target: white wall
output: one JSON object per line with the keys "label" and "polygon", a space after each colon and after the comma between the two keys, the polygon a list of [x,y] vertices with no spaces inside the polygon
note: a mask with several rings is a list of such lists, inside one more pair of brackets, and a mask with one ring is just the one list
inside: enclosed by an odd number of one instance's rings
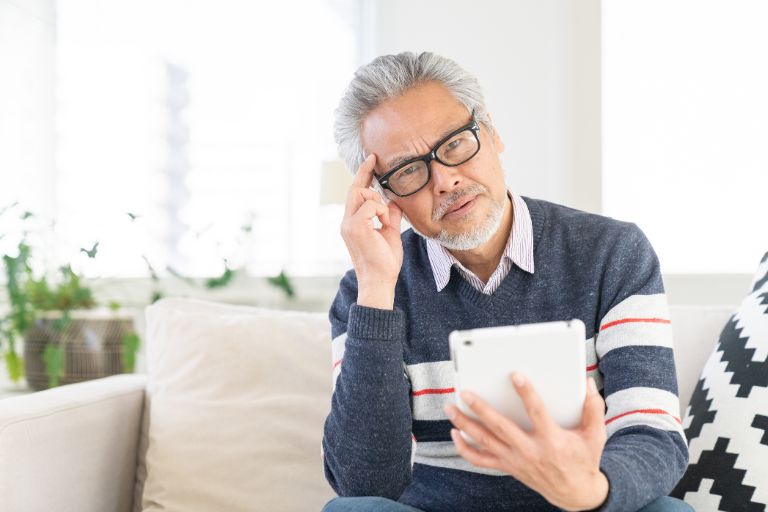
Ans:
{"label": "white wall", "polygon": [[506,146],[502,159],[509,185],[519,193],[595,212],[600,211],[600,131],[599,58],[600,11],[598,0],[580,1],[576,10],[570,0],[525,0],[468,2],[456,0],[371,0],[368,5],[373,26],[367,29],[369,37],[365,62],[376,55],[406,51],[432,51],[451,58],[478,77],[485,94],[487,106]]}
{"label": "white wall", "polygon": [[[602,127],[602,2],[598,0],[482,0],[472,3],[455,0],[364,0],[367,10],[363,60],[367,62],[376,55],[404,51],[433,51],[452,58],[478,77],[484,90],[488,107],[507,148],[502,158],[508,184],[519,193],[552,201],[595,213],[603,213]],[[737,304],[746,292],[751,274],[674,274],[664,276],[670,302],[676,304]]]}

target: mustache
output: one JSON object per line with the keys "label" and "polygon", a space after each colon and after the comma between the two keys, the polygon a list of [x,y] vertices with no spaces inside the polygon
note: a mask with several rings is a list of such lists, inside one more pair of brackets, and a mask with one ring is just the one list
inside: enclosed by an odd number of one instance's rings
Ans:
{"label": "mustache", "polygon": [[433,210],[432,219],[434,222],[438,222],[447,212],[454,203],[463,196],[470,195],[478,195],[487,192],[487,190],[483,185],[477,184],[473,184],[460,190],[455,190],[447,197]]}

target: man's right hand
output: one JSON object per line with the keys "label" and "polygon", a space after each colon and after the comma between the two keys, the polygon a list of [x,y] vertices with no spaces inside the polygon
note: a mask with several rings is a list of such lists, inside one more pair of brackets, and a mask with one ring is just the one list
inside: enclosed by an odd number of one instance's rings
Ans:
{"label": "man's right hand", "polygon": [[[350,187],[347,197],[344,217],[341,226],[341,233],[351,257],[358,281],[358,305],[383,309],[394,309],[394,291],[403,260],[403,249],[400,234],[402,211],[393,201],[386,205],[378,193],[370,188],[376,159],[375,154],[370,154],[359,168]],[[378,217],[383,227],[376,228],[373,221],[373,217]]]}

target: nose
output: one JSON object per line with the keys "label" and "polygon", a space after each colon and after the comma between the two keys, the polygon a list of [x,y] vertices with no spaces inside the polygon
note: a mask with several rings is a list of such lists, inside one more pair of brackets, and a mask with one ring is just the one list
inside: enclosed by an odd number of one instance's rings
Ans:
{"label": "nose", "polygon": [[462,183],[463,179],[458,167],[453,167],[444,165],[434,159],[430,164],[431,168],[433,187],[433,193],[437,196],[441,196],[450,193]]}

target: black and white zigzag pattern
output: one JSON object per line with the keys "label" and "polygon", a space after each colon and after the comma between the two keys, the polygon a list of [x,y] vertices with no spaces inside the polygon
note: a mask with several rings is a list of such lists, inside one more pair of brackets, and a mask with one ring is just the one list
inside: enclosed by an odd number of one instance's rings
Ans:
{"label": "black and white zigzag pattern", "polygon": [[753,281],[752,292],[748,295],[722,331],[718,344],[708,360],[690,402],[684,422],[690,449],[689,468],[671,495],[684,499],[698,511],[765,511],[768,504],[768,253],[765,254]]}

